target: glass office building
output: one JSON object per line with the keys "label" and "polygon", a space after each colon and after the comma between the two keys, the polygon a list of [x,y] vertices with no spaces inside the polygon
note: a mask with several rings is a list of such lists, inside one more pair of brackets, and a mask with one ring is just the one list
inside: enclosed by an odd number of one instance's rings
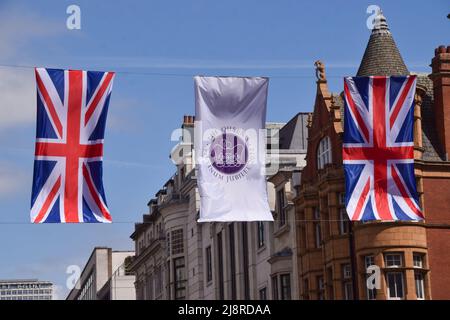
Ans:
{"label": "glass office building", "polygon": [[23,280],[16,279],[12,280],[0,280],[0,300],[52,300],[53,292],[53,283],[46,281],[40,281],[35,279]]}

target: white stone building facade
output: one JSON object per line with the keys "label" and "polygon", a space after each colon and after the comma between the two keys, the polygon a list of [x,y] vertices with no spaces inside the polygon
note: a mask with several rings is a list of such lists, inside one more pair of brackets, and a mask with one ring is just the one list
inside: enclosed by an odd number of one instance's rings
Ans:
{"label": "white stone building facade", "polygon": [[136,275],[136,298],[145,300],[164,299],[298,299],[298,289],[295,250],[296,245],[294,208],[292,202],[295,181],[299,181],[300,170],[304,165],[304,155],[306,151],[306,130],[307,114],[301,113],[285,124],[267,124],[267,135],[275,138],[268,140],[268,172],[272,170],[268,180],[269,203],[275,218],[273,222],[198,223],[199,207],[199,197],[193,160],[193,131],[194,120],[193,116],[184,116],[180,141],[172,151],[171,156],[176,165],[176,172],[148,204],[149,212],[143,216],[142,222],[136,224],[135,230],[131,236],[136,246],[136,254],[129,268]]}

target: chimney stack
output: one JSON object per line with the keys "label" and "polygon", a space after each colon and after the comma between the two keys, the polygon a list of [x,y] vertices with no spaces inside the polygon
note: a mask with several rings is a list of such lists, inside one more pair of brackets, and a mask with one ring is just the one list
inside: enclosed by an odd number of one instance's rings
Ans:
{"label": "chimney stack", "polygon": [[433,82],[434,96],[434,104],[435,122],[439,140],[441,145],[441,148],[446,160],[448,161],[450,156],[450,46],[446,47],[442,45],[435,49],[435,55],[431,62],[432,72],[430,76]]}
{"label": "chimney stack", "polygon": [[182,126],[183,128],[186,127],[192,127],[194,126],[195,116],[189,115],[184,115],[183,118],[183,122]]}

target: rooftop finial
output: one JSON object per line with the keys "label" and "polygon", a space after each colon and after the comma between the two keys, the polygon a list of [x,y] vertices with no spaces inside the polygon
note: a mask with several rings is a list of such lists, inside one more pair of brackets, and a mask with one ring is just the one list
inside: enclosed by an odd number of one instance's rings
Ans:
{"label": "rooftop finial", "polygon": [[323,62],[319,60],[317,60],[314,64],[316,68],[316,77],[318,81],[326,81],[325,68],[325,66]]}
{"label": "rooftop finial", "polygon": [[374,19],[374,23],[372,31],[372,34],[379,34],[386,33],[390,33],[386,18],[385,17],[383,14],[382,10],[380,9],[378,12],[377,16]]}
{"label": "rooftop finial", "polygon": [[376,15],[373,20],[372,31],[358,71],[356,76],[383,76],[408,75],[409,72],[404,62],[392,36],[383,13],[380,8],[376,8]]}

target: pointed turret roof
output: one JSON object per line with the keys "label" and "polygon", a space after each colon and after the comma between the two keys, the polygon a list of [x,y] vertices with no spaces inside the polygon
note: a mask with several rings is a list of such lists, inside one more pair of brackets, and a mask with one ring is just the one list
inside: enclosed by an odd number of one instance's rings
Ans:
{"label": "pointed turret roof", "polygon": [[408,75],[409,72],[397,47],[388,26],[386,19],[381,10],[380,10],[374,20],[374,24],[370,38],[357,73],[357,76],[380,76],[403,75]]}

